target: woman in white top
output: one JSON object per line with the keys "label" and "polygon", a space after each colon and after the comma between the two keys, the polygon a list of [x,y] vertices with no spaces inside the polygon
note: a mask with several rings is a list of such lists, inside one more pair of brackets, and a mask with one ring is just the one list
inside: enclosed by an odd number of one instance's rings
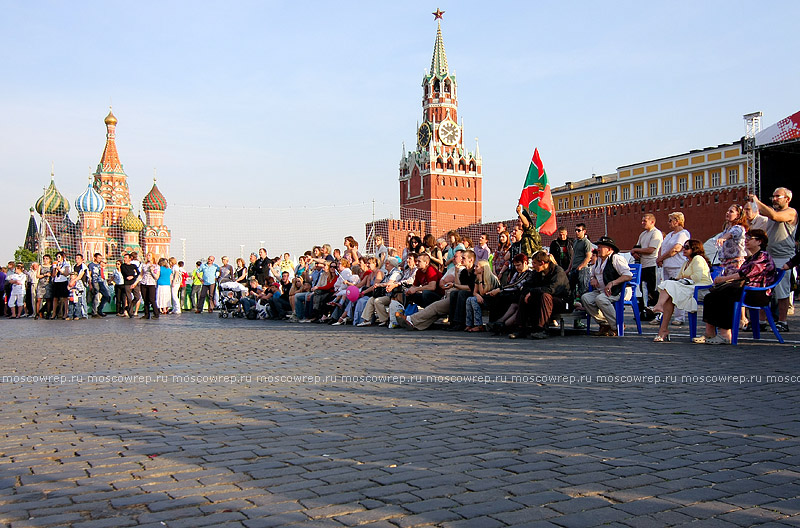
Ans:
{"label": "woman in white top", "polygon": [[669,330],[669,321],[673,311],[676,307],[686,311],[697,312],[697,305],[694,295],[695,286],[708,285],[712,284],[708,259],[705,254],[702,242],[698,240],[690,239],[683,245],[683,253],[687,260],[675,278],[663,280],[658,286],[659,292],[659,300],[652,310],[663,315],[658,335],[654,338],[654,342],[661,342],[670,341]]}
{"label": "woman in white top", "polygon": [[53,278],[53,288],[52,292],[54,307],[51,319],[56,319],[59,315],[59,309],[63,306],[60,317],[65,320],[68,304],[67,300],[69,296],[68,285],[69,278],[72,268],[63,251],[59,251],[56,255],[56,260],[53,264],[51,274]]}
{"label": "woman in white top", "polygon": [[[662,268],[662,278],[663,280],[676,278],[682,267],[686,259],[683,255],[683,246],[691,237],[690,233],[684,228],[685,220],[683,213],[679,212],[673,212],[668,215],[668,223],[671,230],[665,234],[660,250],[659,256],[655,263]],[[684,324],[684,311],[680,309],[676,309],[674,313],[675,320],[672,324],[679,326]]]}

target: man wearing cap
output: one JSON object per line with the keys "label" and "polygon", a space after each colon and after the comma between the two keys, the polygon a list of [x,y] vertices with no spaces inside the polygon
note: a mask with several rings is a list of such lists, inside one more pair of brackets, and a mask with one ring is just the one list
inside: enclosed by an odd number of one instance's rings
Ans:
{"label": "man wearing cap", "polygon": [[598,321],[600,328],[597,335],[604,336],[617,336],[617,330],[616,313],[614,303],[619,300],[624,283],[632,279],[632,274],[628,263],[619,253],[619,249],[612,238],[603,235],[596,243],[598,252],[598,258],[591,270],[590,284],[593,289],[581,296],[582,303],[588,313]]}

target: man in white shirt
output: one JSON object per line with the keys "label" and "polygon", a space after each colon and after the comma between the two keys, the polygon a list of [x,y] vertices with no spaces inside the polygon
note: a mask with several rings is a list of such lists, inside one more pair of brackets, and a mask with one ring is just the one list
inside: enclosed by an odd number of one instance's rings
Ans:
{"label": "man in white shirt", "polygon": [[641,285],[642,295],[639,308],[642,319],[648,321],[653,320],[657,315],[648,308],[655,305],[658,299],[658,293],[656,285],[657,277],[657,266],[656,262],[663,239],[663,234],[655,226],[656,219],[652,213],[646,213],[642,218],[641,224],[644,230],[639,236],[636,246],[629,252],[641,265]]}

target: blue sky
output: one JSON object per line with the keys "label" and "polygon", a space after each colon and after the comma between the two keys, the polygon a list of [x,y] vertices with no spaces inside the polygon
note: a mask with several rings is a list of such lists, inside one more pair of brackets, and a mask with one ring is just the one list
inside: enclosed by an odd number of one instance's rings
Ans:
{"label": "blue sky", "polygon": [[[403,140],[411,149],[421,111],[421,78],[429,67],[437,27],[432,15],[436,2],[128,2],[2,2],[0,25],[0,179],[7,196],[0,249],[8,257],[22,243],[30,206],[48,182],[51,162],[55,162],[56,186],[72,201],[85,188],[88,174],[98,163],[105,140],[104,118],[111,100],[118,120],[117,144],[136,204],[150,188],[154,166],[158,169],[158,185],[171,204],[278,208],[378,202],[378,217],[399,210],[397,171]],[[484,162],[484,220],[510,218],[534,148],[538,146],[552,185],[612,172],[619,166],[736,140],[744,133],[742,114],[762,110],[766,126],[800,109],[795,37],[800,2],[748,2],[462,2],[439,2],[445,12],[442,28],[450,68],[458,74],[460,111],[471,150],[477,135]],[[282,214],[280,229],[291,231],[290,214]],[[167,208],[165,223],[179,226],[185,218],[171,218]]]}

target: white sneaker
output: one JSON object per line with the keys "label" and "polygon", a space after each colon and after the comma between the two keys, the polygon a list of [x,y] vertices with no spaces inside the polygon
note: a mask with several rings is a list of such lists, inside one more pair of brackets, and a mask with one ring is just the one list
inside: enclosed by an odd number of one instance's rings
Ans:
{"label": "white sneaker", "polygon": [[337,326],[344,325],[345,323],[345,321],[341,320],[337,320],[336,322],[332,323],[331,327],[332,326]]}
{"label": "white sneaker", "polygon": [[361,327],[364,327],[371,326],[371,323],[368,321],[363,321],[359,323],[355,326]]}

